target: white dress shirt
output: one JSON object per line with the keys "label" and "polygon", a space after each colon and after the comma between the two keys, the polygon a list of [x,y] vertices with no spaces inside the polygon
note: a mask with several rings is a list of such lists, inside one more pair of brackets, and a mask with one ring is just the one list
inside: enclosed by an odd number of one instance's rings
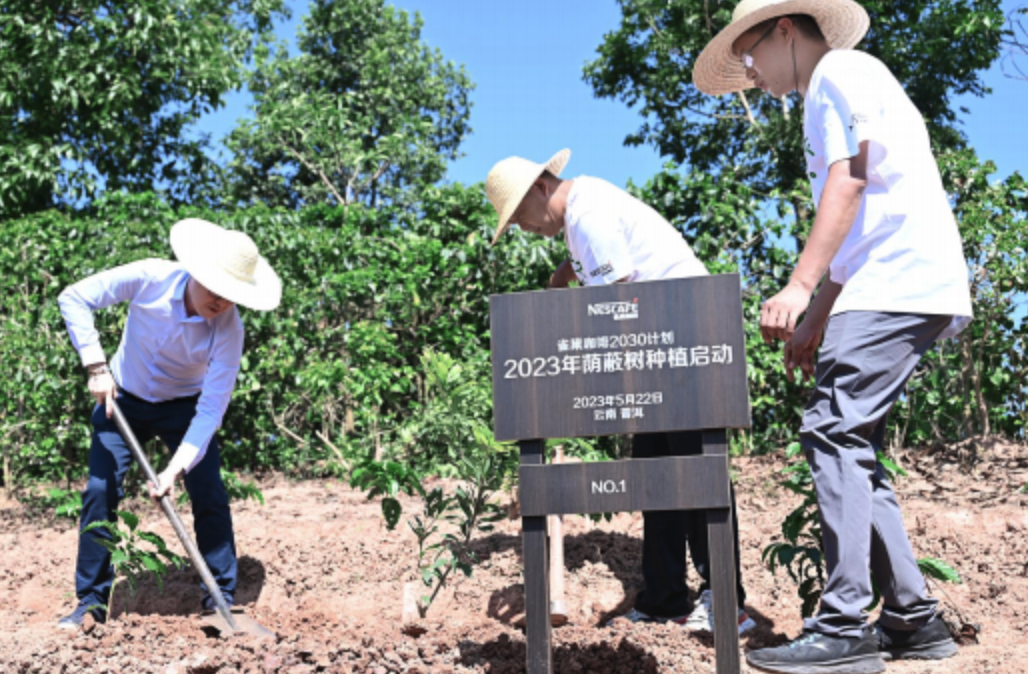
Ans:
{"label": "white dress shirt", "polygon": [[91,312],[125,301],[130,302],[128,317],[119,347],[111,363],[112,375],[122,389],[144,400],[154,403],[199,395],[195,415],[176,454],[176,463],[189,471],[202,459],[229,403],[240,365],[244,336],[243,325],[235,306],[210,320],[187,314],[184,296],[189,275],[179,263],[158,259],[146,259],[99,273],[71,285],[60,294],[58,301],[72,341],[84,365],[106,362]]}

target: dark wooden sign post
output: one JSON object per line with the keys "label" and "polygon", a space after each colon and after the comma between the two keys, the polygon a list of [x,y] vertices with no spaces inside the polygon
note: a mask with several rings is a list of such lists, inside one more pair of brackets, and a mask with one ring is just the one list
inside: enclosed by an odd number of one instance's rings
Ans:
{"label": "dark wooden sign post", "polygon": [[[528,674],[551,674],[552,663],[546,515],[687,509],[706,511],[714,608],[717,673],[724,674],[739,672],[736,587],[726,428],[749,428],[750,414],[746,375],[740,280],[735,274],[490,297],[494,392],[495,437],[502,441],[519,441],[521,458],[519,475],[526,605]],[[703,431],[703,455],[546,466],[543,439],[687,430]]]}

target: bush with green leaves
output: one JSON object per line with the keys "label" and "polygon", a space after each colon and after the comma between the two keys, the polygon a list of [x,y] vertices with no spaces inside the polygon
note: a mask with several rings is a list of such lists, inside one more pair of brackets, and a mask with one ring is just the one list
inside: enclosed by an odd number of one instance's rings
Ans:
{"label": "bush with green leaves", "polygon": [[398,499],[401,494],[412,496],[420,495],[425,498],[425,492],[422,486],[420,477],[410,466],[394,461],[377,461],[369,459],[354,468],[350,480],[350,487],[366,492],[368,500],[381,497],[381,509],[388,528],[392,531],[398,523],[402,515],[402,505]]}
{"label": "bush with green leaves", "polygon": [[[163,580],[169,569],[169,565],[178,569],[184,567],[185,559],[169,549],[159,534],[138,530],[139,518],[127,511],[116,511],[117,520],[93,522],[83,529],[82,535],[93,534],[95,540],[111,554],[111,564],[114,570],[114,576],[107,605],[103,606],[109,616],[113,616],[113,603],[116,589],[121,581],[127,581],[131,595],[136,591],[139,580],[152,573],[159,590],[163,591]],[[100,529],[107,534],[101,536]]]}
{"label": "bush with green leaves", "polygon": [[[394,434],[427,405],[422,352],[430,346],[480,373],[488,369],[488,295],[540,288],[556,265],[561,248],[543,239],[511,234],[500,248],[488,245],[495,218],[480,186],[467,188],[456,186],[427,190],[420,220],[404,210],[314,207],[296,213],[259,207],[227,215],[194,208],[175,210],[155,195],[111,195],[97,204],[95,213],[76,215],[52,211],[0,222],[0,235],[7,244],[0,252],[0,354],[12,367],[0,386],[0,443],[6,487],[34,479],[71,481],[85,475],[91,402],[81,364],[70,343],[55,300],[62,288],[90,274],[146,257],[172,258],[166,238],[172,224],[181,217],[201,216],[250,233],[284,280],[282,307],[269,313],[241,310],[247,337],[235,392],[219,434],[225,466],[231,470],[285,470],[301,476],[336,473],[367,458],[381,458],[386,444],[398,445]],[[125,304],[95,314],[101,342],[109,356],[118,344],[125,315]],[[490,396],[488,384],[475,403],[477,418],[482,418],[481,398]]]}
{"label": "bush with green leaves", "polygon": [[56,516],[71,519],[77,521],[81,515],[82,505],[82,496],[80,491],[76,490],[66,490],[56,487],[47,490],[47,494],[45,498],[45,505],[52,510]]}
{"label": "bush with green leaves", "polygon": [[[825,583],[824,550],[816,492],[810,467],[803,455],[800,443],[794,441],[786,449],[787,466],[780,471],[781,479],[779,484],[804,499],[786,517],[781,526],[781,540],[770,543],[762,553],[762,561],[773,574],[779,568],[784,568],[797,587],[797,593],[802,602],[801,611],[804,618],[812,616],[819,606]],[[962,582],[958,572],[945,561],[930,556],[916,560],[925,577],[945,582],[956,583]],[[907,474],[902,467],[880,452],[877,457],[891,481]],[[867,611],[873,610],[882,599],[879,588],[872,575],[873,600]]]}
{"label": "bush with green leaves", "polygon": [[[409,420],[391,433],[394,440],[385,450],[389,457],[384,460],[367,459],[352,470],[351,486],[366,491],[369,499],[381,497],[381,507],[388,529],[395,528],[403,516],[400,494],[422,499],[421,513],[407,517],[407,523],[417,540],[417,567],[423,583],[431,591],[418,599],[418,611],[423,618],[455,569],[469,576],[478,560],[469,544],[475,534],[492,531],[494,522],[506,516],[506,510],[492,498],[514,479],[518,458],[513,448],[495,441],[489,422],[492,405],[487,364],[473,361],[463,364],[446,354],[427,348],[421,358],[424,375],[423,403],[415,408]],[[459,484],[451,491],[446,485],[425,490],[422,480],[429,475],[455,478]]]}

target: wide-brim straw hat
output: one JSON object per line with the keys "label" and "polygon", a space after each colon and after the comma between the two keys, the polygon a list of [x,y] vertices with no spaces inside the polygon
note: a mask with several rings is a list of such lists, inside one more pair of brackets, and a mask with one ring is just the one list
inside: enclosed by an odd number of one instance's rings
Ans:
{"label": "wide-brim straw hat", "polygon": [[494,245],[511,224],[510,220],[513,214],[535,181],[546,171],[556,176],[560,174],[568,162],[571,153],[570,149],[563,149],[551,157],[547,162],[539,164],[517,156],[510,157],[495,164],[488,174],[486,185],[486,194],[499,216],[498,225],[491,244]]}
{"label": "wide-brim straw hat", "polygon": [[712,95],[738,92],[753,87],[753,82],[746,75],[741,61],[732,51],[732,47],[737,39],[752,28],[767,20],[793,14],[803,14],[814,17],[830,47],[837,49],[848,49],[856,46],[868,31],[870,24],[869,16],[863,7],[852,0],[743,0],[734,9],[732,22],[713,38],[699,55],[693,70],[693,83],[703,92]]}
{"label": "wide-brim straw hat", "polygon": [[236,304],[253,309],[264,311],[275,309],[281,301],[281,281],[268,262],[260,256],[253,240],[243,232],[228,230],[207,221],[192,218],[180,221],[173,226],[170,235],[170,242],[175,255],[188,273],[210,291]]}

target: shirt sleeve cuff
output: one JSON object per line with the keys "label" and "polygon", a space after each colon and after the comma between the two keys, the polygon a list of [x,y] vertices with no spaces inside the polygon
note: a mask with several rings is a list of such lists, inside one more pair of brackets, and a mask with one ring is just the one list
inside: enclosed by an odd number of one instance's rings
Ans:
{"label": "shirt sleeve cuff", "polygon": [[169,468],[177,468],[176,472],[183,471],[187,473],[191,471],[202,459],[204,454],[199,447],[187,442],[182,442],[172,459]]}
{"label": "shirt sleeve cuff", "polygon": [[106,357],[100,344],[94,344],[90,345],[84,346],[80,349],[80,356],[84,367],[92,364],[106,362]]}

